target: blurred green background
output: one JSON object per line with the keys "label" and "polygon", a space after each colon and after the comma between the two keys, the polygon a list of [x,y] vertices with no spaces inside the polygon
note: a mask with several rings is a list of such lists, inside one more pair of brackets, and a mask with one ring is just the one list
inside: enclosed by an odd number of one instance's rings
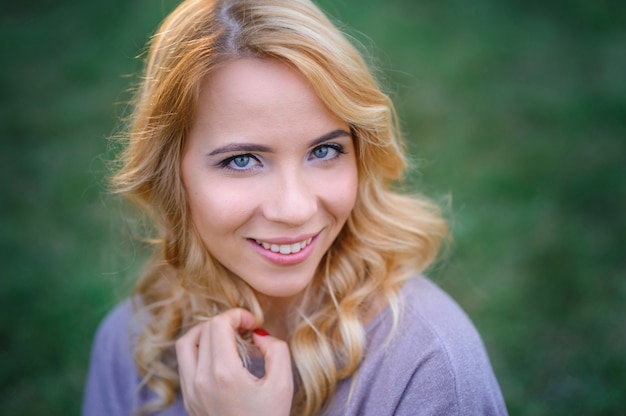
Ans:
{"label": "blurred green background", "polygon": [[[619,415],[626,406],[626,168],[626,8],[622,1],[452,0],[325,0],[320,3],[330,14],[345,22],[354,36],[372,53],[398,108],[417,169],[409,178],[410,184],[449,205],[455,239],[449,257],[429,273],[469,312],[485,339],[511,415]],[[92,336],[101,317],[130,289],[144,251],[124,225],[121,208],[105,192],[106,161],[113,153],[106,138],[119,129],[129,89],[142,65],[138,56],[150,34],[176,2],[163,0],[55,1],[35,0],[28,2],[3,2],[0,23],[0,262],[0,386],[2,415],[66,415],[78,413]]]}

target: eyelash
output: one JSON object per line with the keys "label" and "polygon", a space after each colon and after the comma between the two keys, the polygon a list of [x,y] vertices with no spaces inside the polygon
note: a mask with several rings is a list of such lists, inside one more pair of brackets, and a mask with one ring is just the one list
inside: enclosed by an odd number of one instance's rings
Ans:
{"label": "eyelash", "polygon": [[[262,162],[254,154],[248,153],[234,155],[223,160],[218,163],[218,167],[220,168],[237,172],[243,172],[251,170],[255,168],[256,166],[249,168],[234,168],[230,166],[232,162],[238,158],[246,157],[252,159],[258,163],[262,166]],[[346,154],[346,152],[343,146],[339,144],[333,143],[325,143],[327,144],[322,144],[315,147],[309,152],[309,155],[313,155],[315,151],[324,148],[328,148],[333,150],[338,153],[329,159],[318,158],[312,157],[312,159],[317,159],[323,161],[329,161],[335,159],[341,155]]]}
{"label": "eyelash", "polygon": [[240,154],[234,155],[223,160],[218,163],[218,167],[220,168],[237,172],[246,171],[253,169],[254,168],[242,168],[238,169],[230,166],[233,161],[238,158],[247,157],[255,161],[261,165],[261,161],[254,155],[249,153]]}
{"label": "eyelash", "polygon": [[312,154],[317,150],[323,148],[328,148],[332,149],[336,152],[338,154],[329,159],[320,159],[325,161],[329,160],[333,160],[341,155],[346,154],[346,152],[343,146],[339,144],[333,143],[327,143],[325,144],[319,145],[312,149],[310,153],[311,154]]}

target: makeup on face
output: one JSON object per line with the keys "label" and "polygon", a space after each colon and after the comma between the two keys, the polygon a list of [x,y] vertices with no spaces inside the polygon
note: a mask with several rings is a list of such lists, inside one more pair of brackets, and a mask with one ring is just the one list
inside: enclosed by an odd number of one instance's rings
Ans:
{"label": "makeup on face", "polygon": [[310,284],[321,260],[340,232],[354,205],[357,189],[357,171],[354,145],[348,124],[328,110],[303,75],[291,66],[269,59],[242,58],[229,62],[212,73],[201,86],[197,115],[185,146],[182,164],[182,176],[194,224],[208,252],[225,267],[252,287],[259,296],[290,298],[298,295]]}

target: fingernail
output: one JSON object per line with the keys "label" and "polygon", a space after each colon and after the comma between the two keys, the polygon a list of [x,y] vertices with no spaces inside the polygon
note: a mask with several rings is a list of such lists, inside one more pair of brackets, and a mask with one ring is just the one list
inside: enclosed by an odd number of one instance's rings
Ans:
{"label": "fingernail", "polygon": [[253,331],[256,335],[263,336],[269,336],[270,334],[265,330],[261,328],[258,328]]}

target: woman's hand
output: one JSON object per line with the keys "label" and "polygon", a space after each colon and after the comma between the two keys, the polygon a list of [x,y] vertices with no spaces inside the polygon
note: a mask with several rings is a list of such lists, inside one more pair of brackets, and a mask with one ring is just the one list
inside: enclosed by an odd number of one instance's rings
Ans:
{"label": "woman's hand", "polygon": [[244,309],[231,309],[193,328],[176,342],[176,351],[178,360],[180,382],[185,408],[191,416],[267,415],[276,416],[289,415],[293,394],[293,382],[290,356],[287,344],[261,331],[254,332],[253,341],[265,358],[265,376],[260,379],[250,374],[244,366],[237,352],[236,335],[237,330],[252,330],[258,326],[254,315]]}

